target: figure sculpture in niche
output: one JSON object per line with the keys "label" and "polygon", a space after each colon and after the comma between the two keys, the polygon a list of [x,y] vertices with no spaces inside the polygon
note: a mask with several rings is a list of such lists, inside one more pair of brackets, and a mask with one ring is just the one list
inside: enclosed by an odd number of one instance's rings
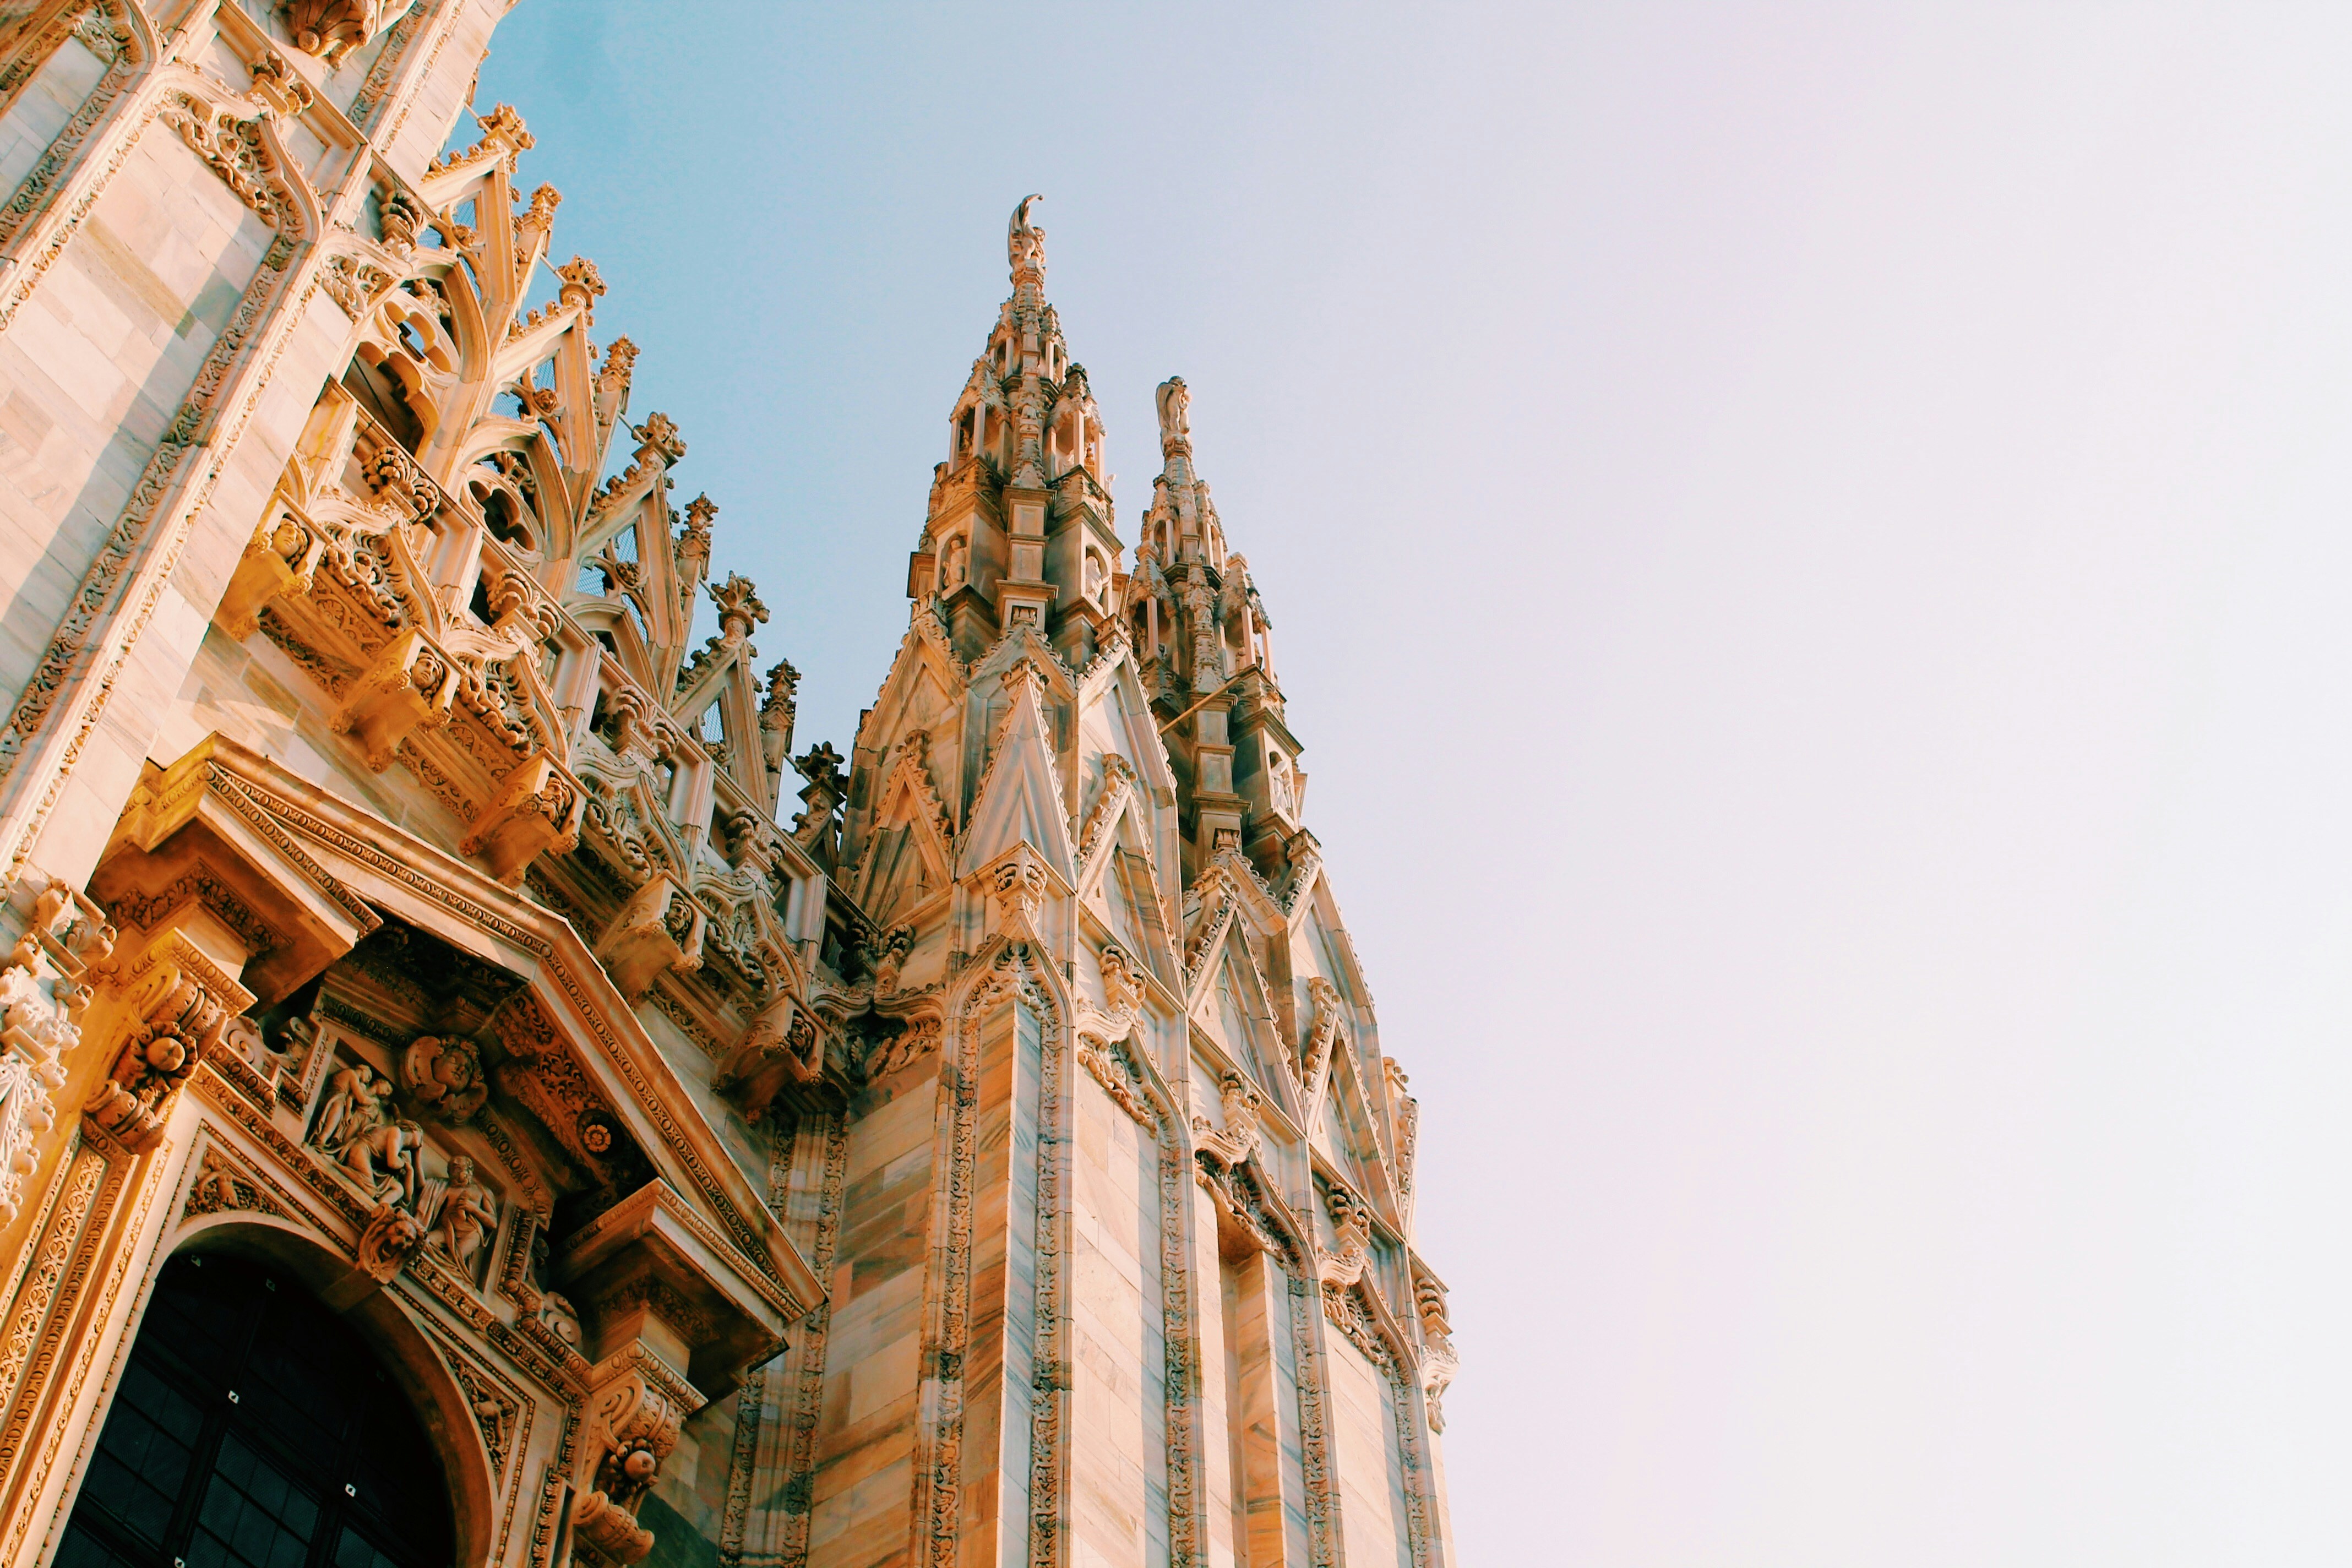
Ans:
{"label": "figure sculpture in niche", "polygon": [[1194,648],[1193,689],[1197,691],[1213,691],[1223,680],[1222,628],[1219,618],[1220,607],[1217,594],[1208,586],[1202,563],[1196,558],[1189,563],[1182,600],[1191,626]]}
{"label": "figure sculpture in niche", "polygon": [[451,1158],[434,1243],[466,1272],[472,1273],[474,1257],[488,1236],[495,1232],[499,1209],[492,1193],[476,1179],[476,1168],[470,1157],[459,1155]]}
{"label": "figure sculpture in niche", "polygon": [[365,1062],[355,1062],[338,1069],[331,1077],[330,1091],[310,1142],[331,1157],[341,1158],[352,1142],[383,1124],[392,1086],[388,1079],[380,1079]]}
{"label": "figure sculpture in niche", "polygon": [[418,1158],[423,1147],[422,1129],[415,1122],[404,1119],[390,1124],[377,1127],[347,1142],[341,1156],[347,1173],[377,1201],[414,1205],[420,1175]]}

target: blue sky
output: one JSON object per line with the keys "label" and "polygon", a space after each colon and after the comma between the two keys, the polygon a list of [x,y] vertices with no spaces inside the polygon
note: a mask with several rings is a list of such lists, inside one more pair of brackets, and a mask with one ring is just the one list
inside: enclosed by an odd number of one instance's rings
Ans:
{"label": "blue sky", "polygon": [[1451,1287],[1463,1359],[1445,1442],[1462,1563],[1782,1565],[2339,1563],[2350,1552],[2351,1097],[2352,503],[2352,15],[2323,7],[1739,5],[833,7],[528,0],[500,30],[478,102],[513,101],[540,139],[522,173],[564,190],[555,242],[603,268],[598,330],[641,344],[634,408],[675,416],[691,448],[678,482],[719,502],[718,566],[753,575],[776,616],[756,640],[804,671],[801,742],[845,743],[904,627],[902,584],[946,415],[1004,293],[1003,225],[1020,195],[1043,191],[1053,299],[1105,412],[1123,521],[1149,494],[1154,384],[1186,376],[1200,468],[1265,599],[1321,837],[1394,1053],[1423,1101],[1423,1239]]}

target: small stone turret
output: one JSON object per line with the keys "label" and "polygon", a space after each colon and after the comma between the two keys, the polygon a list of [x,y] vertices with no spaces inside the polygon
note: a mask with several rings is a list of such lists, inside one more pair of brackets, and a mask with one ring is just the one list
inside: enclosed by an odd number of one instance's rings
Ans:
{"label": "small stone turret", "polygon": [[1269,618],[1242,555],[1231,553],[1207,484],[1195,474],[1189,422],[1190,391],[1180,375],[1160,384],[1156,396],[1163,462],[1125,594],[1124,608],[1170,753],[1181,780],[1189,854],[1202,862],[1225,847],[1242,849],[1269,883],[1280,883],[1294,860],[1306,776],[1297,766],[1299,744],[1288,730],[1272,662]]}

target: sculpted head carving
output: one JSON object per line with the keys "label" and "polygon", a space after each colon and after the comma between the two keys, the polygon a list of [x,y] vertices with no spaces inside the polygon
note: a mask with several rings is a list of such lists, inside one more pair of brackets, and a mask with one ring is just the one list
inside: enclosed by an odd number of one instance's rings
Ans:
{"label": "sculpted head carving", "polygon": [[469,1119],[487,1100],[488,1088],[477,1048],[462,1037],[425,1036],[415,1040],[404,1051],[402,1061],[403,1086],[436,1118],[454,1122]]}

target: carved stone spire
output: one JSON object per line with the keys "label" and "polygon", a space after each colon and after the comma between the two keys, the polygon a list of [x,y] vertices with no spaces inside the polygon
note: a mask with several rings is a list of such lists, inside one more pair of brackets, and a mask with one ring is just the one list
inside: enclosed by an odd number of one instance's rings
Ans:
{"label": "carved stone spire", "polygon": [[1293,863],[1292,840],[1305,837],[1298,819],[1307,775],[1296,765],[1299,746],[1287,730],[1272,662],[1269,618],[1244,557],[1230,551],[1208,485],[1196,474],[1189,421],[1190,392],[1181,376],[1171,376],[1157,388],[1155,401],[1163,460],[1126,592],[1126,607],[1141,649],[1146,688],[1169,728],[1164,742],[1185,758],[1199,854],[1205,859],[1225,847],[1244,849],[1268,881],[1284,877]]}
{"label": "carved stone spire", "polygon": [[910,565],[908,589],[920,615],[935,604],[961,658],[970,658],[1017,626],[1031,626],[1068,662],[1091,658],[1100,629],[1113,613],[1112,595],[1122,552],[1113,527],[1102,421],[1083,369],[1072,361],[1055,312],[1045,297],[1045,232],[1030,221],[1034,194],[1016,205],[1008,226],[1007,252],[1013,290],[951,409],[948,460],[932,476],[922,537]]}

